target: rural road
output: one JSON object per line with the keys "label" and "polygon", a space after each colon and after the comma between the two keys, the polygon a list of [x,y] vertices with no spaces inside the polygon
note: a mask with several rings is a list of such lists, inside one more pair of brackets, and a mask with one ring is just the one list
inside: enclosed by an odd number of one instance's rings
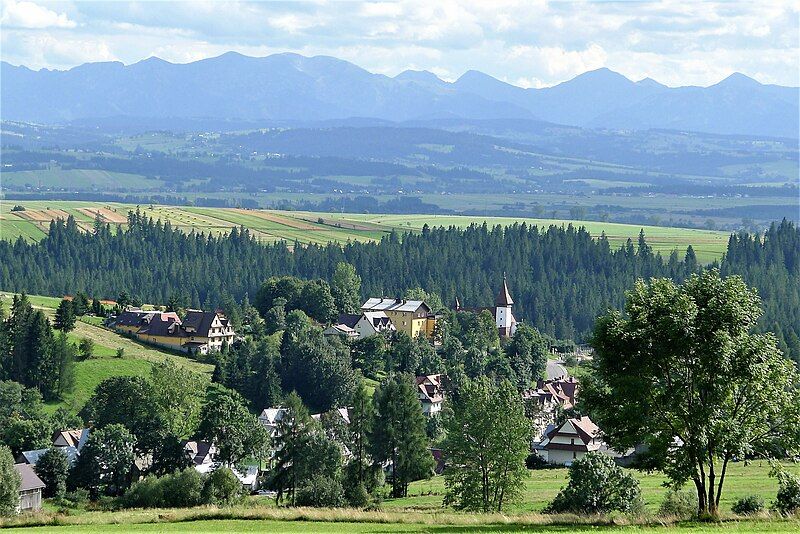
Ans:
{"label": "rural road", "polygon": [[559,360],[553,360],[547,359],[546,369],[547,377],[550,380],[563,377],[568,377],[569,373]]}

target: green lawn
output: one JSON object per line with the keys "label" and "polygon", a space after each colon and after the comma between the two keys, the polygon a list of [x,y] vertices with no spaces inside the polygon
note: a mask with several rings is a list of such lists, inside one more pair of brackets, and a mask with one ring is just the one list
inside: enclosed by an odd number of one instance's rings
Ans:
{"label": "green lawn", "polygon": [[3,172],[4,186],[18,188],[28,186],[43,188],[91,190],[100,189],[110,191],[137,191],[158,189],[163,186],[163,182],[155,179],[150,179],[142,175],[98,170],[72,169],[62,169],[57,167],[49,169],[24,171]]}

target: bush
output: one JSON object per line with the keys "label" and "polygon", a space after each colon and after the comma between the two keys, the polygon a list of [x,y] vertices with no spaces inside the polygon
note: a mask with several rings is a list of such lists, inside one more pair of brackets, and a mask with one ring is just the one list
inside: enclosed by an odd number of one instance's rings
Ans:
{"label": "bush", "polygon": [[569,469],[567,487],[562,489],[546,509],[545,513],[563,513],[596,514],[608,513],[613,511],[634,512],[642,506],[641,493],[638,482],[632,474],[624,472],[609,456],[598,453],[588,453],[582,458],[574,461]]}
{"label": "bush", "polygon": [[779,488],[776,499],[773,505],[773,509],[784,515],[789,515],[800,512],[800,477],[792,474],[781,469],[776,473],[779,483]]}
{"label": "bush", "polygon": [[69,471],[69,462],[65,453],[60,448],[52,447],[40,457],[35,467],[35,471],[46,486],[43,492],[43,496],[47,498],[53,497],[58,498],[62,497],[66,491],[66,483]]}
{"label": "bush", "polygon": [[229,469],[224,467],[220,467],[215,470],[206,478],[202,492],[202,501],[207,504],[228,505],[233,504],[239,500],[242,496],[242,487],[241,483],[234,473]]}
{"label": "bush", "polygon": [[204,484],[200,474],[193,467],[157,478],[155,475],[149,475],[144,479],[133,484],[118,501],[120,506],[128,508],[184,507],[192,507],[203,503],[202,494]]}
{"label": "bush", "polygon": [[660,516],[669,517],[673,517],[681,519],[690,519],[696,517],[698,510],[698,501],[696,493],[691,491],[682,491],[670,490],[665,496],[661,504],[658,512]]}
{"label": "bush", "polygon": [[323,475],[315,475],[297,490],[296,504],[302,506],[325,507],[337,507],[344,506],[343,491],[342,485],[339,480]]}
{"label": "bush", "polygon": [[765,503],[763,497],[756,495],[751,495],[744,497],[737,500],[732,507],[733,512],[739,515],[753,515],[762,512],[765,508]]}
{"label": "bush", "polygon": [[202,503],[202,497],[203,481],[200,474],[193,468],[190,467],[161,478],[162,492],[165,507],[189,507],[196,506]]}
{"label": "bush", "polygon": [[526,462],[526,467],[532,470],[541,469],[545,469],[553,467],[553,465],[548,463],[543,457],[536,453],[532,453],[527,457]]}
{"label": "bush", "polygon": [[163,486],[160,479],[152,475],[148,475],[147,477],[133,484],[119,499],[120,506],[127,508],[151,508],[162,507],[164,502]]}

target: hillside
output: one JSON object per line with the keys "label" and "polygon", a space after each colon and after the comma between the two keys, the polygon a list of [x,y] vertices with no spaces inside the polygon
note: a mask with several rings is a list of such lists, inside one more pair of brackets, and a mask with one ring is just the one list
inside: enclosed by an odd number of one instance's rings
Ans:
{"label": "hillside", "polygon": [[[76,322],[75,329],[68,334],[69,339],[76,343],[85,338],[91,339],[94,343],[94,358],[76,362],[75,367],[75,388],[62,401],[48,403],[47,410],[53,412],[59,407],[64,407],[74,413],[78,412],[103,380],[115,376],[147,376],[153,363],[168,360],[209,377],[213,367],[157,348],[142,344],[99,326],[100,319],[92,317],[85,317]],[[33,295],[28,296],[34,308],[44,310],[51,318],[60,301],[58,298]],[[6,310],[8,310],[13,293],[0,292],[0,298]],[[117,349],[123,349],[123,358],[117,358]]]}
{"label": "hillside", "polygon": [[668,87],[652,80],[632,81],[606,68],[588,72],[552,87],[531,90],[514,86],[477,71],[469,71],[451,84],[427,72],[407,71],[393,78],[367,71],[347,61],[327,56],[308,57],[288,53],[254,58],[231,52],[220,56],[184,64],[175,64],[153,57],[127,66],[119,62],[89,63],[67,70],[34,70],[2,62],[2,104],[5,119],[50,123],[123,117],[136,121],[144,118],[273,121],[329,120],[362,117],[392,121],[458,118],[486,119],[507,118],[535,118],[560,124],[635,129],[664,128],[720,133],[798,138],[798,88],[764,85],[738,73],[710,87]]}

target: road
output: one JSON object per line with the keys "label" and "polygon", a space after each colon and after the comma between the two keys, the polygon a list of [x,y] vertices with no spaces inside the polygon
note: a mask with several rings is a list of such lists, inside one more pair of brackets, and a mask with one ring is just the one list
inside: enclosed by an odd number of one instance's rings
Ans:
{"label": "road", "polygon": [[567,369],[563,366],[561,361],[557,360],[553,360],[547,359],[546,369],[547,377],[550,380],[563,377],[568,377],[569,375]]}

